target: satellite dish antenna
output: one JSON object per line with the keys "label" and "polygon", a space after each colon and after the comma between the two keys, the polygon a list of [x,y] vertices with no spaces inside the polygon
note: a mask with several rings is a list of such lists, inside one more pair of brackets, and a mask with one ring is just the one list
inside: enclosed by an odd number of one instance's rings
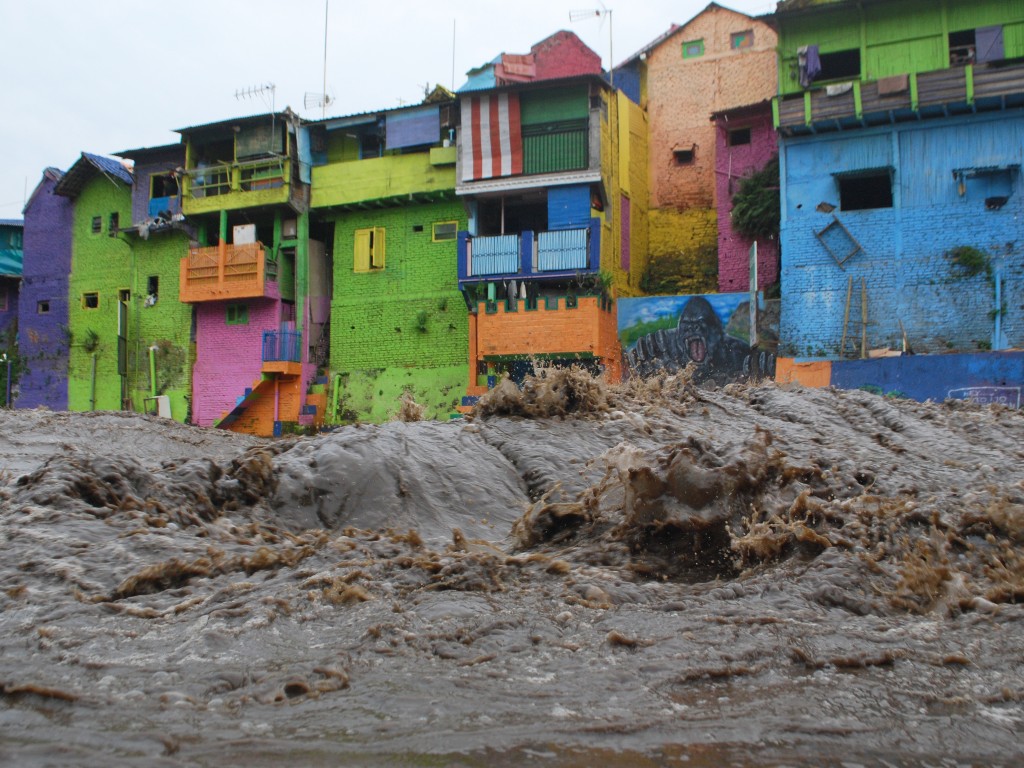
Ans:
{"label": "satellite dish antenna", "polygon": [[597,0],[601,7],[598,9],[583,9],[570,11],[570,22],[576,22],[596,18],[601,19],[602,26],[606,17],[609,24],[609,66],[608,68],[610,84],[614,87],[613,33],[612,30],[612,9],[607,8],[601,0]]}

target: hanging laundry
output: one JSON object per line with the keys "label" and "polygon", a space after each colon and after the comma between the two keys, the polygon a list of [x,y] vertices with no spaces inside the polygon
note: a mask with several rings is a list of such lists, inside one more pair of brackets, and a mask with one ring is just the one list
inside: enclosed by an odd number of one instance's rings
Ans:
{"label": "hanging laundry", "polygon": [[801,86],[805,88],[809,87],[821,72],[821,67],[819,49],[817,45],[809,45],[798,47],[798,59],[799,81]]}

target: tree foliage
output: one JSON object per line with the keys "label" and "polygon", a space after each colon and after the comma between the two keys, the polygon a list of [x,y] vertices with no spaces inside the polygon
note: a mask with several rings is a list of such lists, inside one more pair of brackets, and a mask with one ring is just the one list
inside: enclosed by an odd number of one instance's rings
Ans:
{"label": "tree foliage", "polygon": [[778,238],[780,223],[780,193],[779,160],[775,154],[762,168],[742,181],[737,192],[732,196],[733,206],[731,217],[733,229],[743,236],[751,239]]}

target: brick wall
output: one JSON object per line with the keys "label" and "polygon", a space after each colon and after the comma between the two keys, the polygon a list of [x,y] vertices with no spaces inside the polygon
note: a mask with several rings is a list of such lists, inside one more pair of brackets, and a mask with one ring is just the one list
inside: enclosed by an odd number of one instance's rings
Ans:
{"label": "brick wall", "polygon": [[[721,118],[716,122],[716,167],[718,239],[718,291],[723,292],[749,291],[749,251],[753,241],[733,231],[731,220],[732,196],[738,191],[744,177],[762,168],[778,150],[777,136],[773,126],[770,105],[766,104],[755,113],[747,111],[732,114],[729,119]],[[762,239],[758,243],[758,288],[762,289],[778,280],[778,241]],[[729,133],[742,128],[750,129],[750,144],[730,146]]]}
{"label": "brick wall", "polygon": [[[130,217],[131,191],[128,187],[96,173],[74,200],[71,273],[69,283],[69,323],[72,339],[69,358],[68,383],[68,407],[72,410],[118,410],[122,407],[121,378],[118,374],[118,291],[132,289],[131,248],[126,240],[110,236],[110,215],[117,212],[120,221],[127,222]],[[86,308],[83,297],[88,293],[98,294],[98,308]],[[100,232],[92,232],[92,219],[99,216]],[[95,401],[93,405],[93,358],[95,354]],[[90,338],[95,339],[95,348],[90,350]]]}
{"label": "brick wall", "polygon": [[[48,172],[40,182],[27,207],[24,216],[24,269],[19,302],[19,352],[29,367],[20,378],[16,408],[31,408],[43,406],[56,410],[65,410],[68,404],[67,385],[68,349],[66,328],[68,323],[68,284],[71,260],[72,202],[66,198],[52,194],[58,179],[56,173]],[[48,303],[48,312],[40,314],[40,302]]]}
{"label": "brick wall", "polygon": [[[715,129],[709,118],[713,112],[758,102],[776,93],[776,35],[768,26],[747,16],[716,6],[711,6],[649,53],[647,63],[647,90],[650,125],[652,207],[713,207],[715,190],[714,167]],[[752,29],[754,37],[753,47],[738,49],[731,48],[731,34]],[[703,56],[683,59],[682,42],[703,40]],[[673,156],[673,149],[689,149],[696,145],[693,164],[678,165]]]}
{"label": "brick wall", "polygon": [[[467,307],[457,287],[457,253],[455,240],[432,242],[432,223],[456,221],[460,230],[466,229],[465,211],[459,201],[339,214],[335,219],[334,266],[334,289],[331,310],[331,372],[349,375],[362,371],[398,368],[423,373],[422,380],[415,373],[408,384],[415,388],[435,380],[431,369],[467,365]],[[353,272],[354,231],[379,226],[385,229],[385,269],[368,273]],[[429,388],[422,396],[431,401],[444,399],[441,393]],[[371,419],[370,411],[362,410],[359,417]]]}
{"label": "brick wall", "polygon": [[679,288],[670,292],[677,293],[696,294],[713,292],[717,285],[717,222],[714,209],[692,208],[682,212],[669,209],[650,209],[648,216],[650,262],[654,263],[661,259],[669,258],[674,260],[673,271],[682,279]]}
{"label": "brick wall", "polygon": [[[982,180],[966,180],[962,192],[952,172],[959,168],[1020,164],[1024,158],[1024,116],[1010,112],[993,115],[946,119],[784,141],[784,204],[782,234],[782,301],[781,342],[784,353],[802,356],[830,356],[839,354],[848,282],[854,280],[849,329],[860,343],[861,278],[867,289],[868,348],[901,348],[903,326],[914,352],[971,351],[986,347],[992,340],[995,284],[987,271],[966,277],[946,255],[950,249],[963,244],[983,250],[1000,273],[1003,304],[1002,324],[1009,347],[1024,345],[1024,196],[1019,173],[1011,173],[1013,192],[1002,209],[986,210]],[[818,212],[819,203],[841,204],[835,172],[893,167],[893,207]],[[862,248],[840,267],[815,235],[832,222],[835,214]]]}
{"label": "brick wall", "polygon": [[[238,302],[206,302],[196,305],[196,347],[199,352],[193,371],[193,397],[192,412],[193,422],[201,426],[210,426],[233,408],[238,400],[261,379],[262,365],[262,333],[266,330],[278,330],[281,313],[281,301],[272,299],[249,299]],[[248,309],[248,323],[239,325],[227,325],[226,312],[229,303],[245,303]]]}
{"label": "brick wall", "polygon": [[621,350],[619,346],[616,312],[600,308],[598,296],[578,297],[577,308],[567,308],[565,297],[559,297],[557,308],[548,309],[543,299],[539,301],[537,310],[525,310],[525,301],[519,300],[517,311],[508,312],[503,301],[497,302],[496,313],[486,313],[484,302],[479,305],[476,317],[476,348],[479,361],[488,356],[511,355],[526,357],[533,355],[553,355],[570,357],[574,354],[585,353],[602,360],[612,381],[617,381],[621,375]]}

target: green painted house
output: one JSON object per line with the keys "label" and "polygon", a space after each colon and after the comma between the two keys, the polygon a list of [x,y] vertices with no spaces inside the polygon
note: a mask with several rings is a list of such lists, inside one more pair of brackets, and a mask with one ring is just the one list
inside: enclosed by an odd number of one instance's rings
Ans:
{"label": "green painted house", "polygon": [[458,108],[451,94],[438,87],[421,105],[325,120],[310,126],[310,144],[314,147],[311,196],[312,215],[329,231],[334,274],[330,302],[330,373],[333,386],[328,421],[383,421],[395,415],[405,392],[426,408],[426,418],[447,418],[459,404],[468,372],[467,311],[458,286],[456,235],[467,226],[464,206],[455,198],[455,148],[453,140]]}
{"label": "green painted house", "polygon": [[55,188],[55,193],[73,200],[71,273],[69,280],[69,317],[67,333],[69,339],[68,406],[70,410],[118,410],[132,407],[130,373],[135,367],[128,357],[129,311],[133,281],[132,250],[129,243],[118,235],[121,225],[130,221],[133,177],[127,166],[120,161],[84,152]]}

